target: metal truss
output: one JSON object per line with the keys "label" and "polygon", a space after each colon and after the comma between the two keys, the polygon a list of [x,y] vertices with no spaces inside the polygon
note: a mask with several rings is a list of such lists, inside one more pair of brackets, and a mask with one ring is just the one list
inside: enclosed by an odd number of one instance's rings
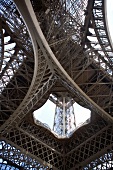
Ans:
{"label": "metal truss", "polygon": [[[104,5],[105,1],[99,0],[77,0],[71,1],[63,0],[59,1],[41,0],[31,0],[31,2],[27,0],[22,1],[14,0],[3,0],[0,4],[0,64],[0,126],[1,135],[0,137],[0,157],[3,161],[0,165],[2,167],[5,161],[6,167],[11,166],[15,168],[32,169],[52,169],[69,170],[108,169],[112,167],[113,133],[113,128],[111,124],[113,120],[112,114],[113,110],[112,97],[113,84],[112,71],[112,49],[107,31],[107,26],[105,22],[105,12]],[[75,101],[91,110],[91,120],[82,127],[80,127],[71,135],[69,139],[60,139],[48,128],[39,123],[35,124],[29,116],[32,112],[44,104],[51,93],[61,97],[62,91],[54,90],[56,83],[60,82],[61,86],[64,87]],[[90,37],[96,38],[94,42]]]}
{"label": "metal truss", "polygon": [[[36,103],[40,101],[45,94],[46,93],[47,93],[54,84],[56,81],[57,80],[53,77],[54,78],[50,77],[47,82],[44,83],[42,87],[37,91],[39,92],[36,92],[30,100],[31,101],[27,100],[25,104],[24,102],[23,109],[20,108],[20,112],[18,112],[18,115],[14,116],[16,113],[16,112],[13,113],[15,114],[11,116],[9,120],[8,118],[8,121],[3,124],[3,126],[1,126],[2,133],[6,133],[4,132],[13,126],[19,123],[19,121],[21,121],[25,116],[26,115],[31,111],[36,104]],[[7,123],[7,127],[6,125]]]}
{"label": "metal truss", "polygon": [[[79,169],[81,168],[79,167],[83,167],[88,163],[90,163],[91,166],[91,163],[90,162],[95,159],[95,158],[100,156],[109,151],[107,150],[110,149],[111,149],[112,143],[112,127],[108,126],[104,128],[95,135],[90,138],[86,141],[81,144],[80,146],[76,147],[76,149],[70,154],[69,155],[67,158],[68,162],[67,165],[72,165],[70,166],[75,167]],[[74,169],[73,167],[72,169]]]}
{"label": "metal truss", "polygon": [[6,169],[10,168],[16,170],[20,170],[18,169],[23,170],[23,169],[30,170],[37,170],[41,168],[45,169],[44,170],[48,169],[48,166],[41,165],[39,162],[40,161],[35,160],[35,158],[31,158],[27,153],[19,149],[19,147],[16,148],[11,142],[6,139],[3,138],[0,142],[0,158],[2,161],[2,163],[0,165],[1,168]]}
{"label": "metal truss", "polygon": [[[3,126],[1,126],[1,130],[3,130],[2,132],[9,128],[10,124],[15,121],[15,125],[19,120],[19,119],[22,120],[22,118],[26,115],[20,113],[20,111],[21,110],[22,113],[22,107],[23,107],[25,111],[28,108],[25,108],[27,104],[30,99],[32,100],[33,98],[35,101],[36,97],[36,96],[35,92],[38,91],[38,94],[44,93],[44,88],[45,90],[48,86],[50,81],[48,81],[52,78],[48,78],[51,77],[50,69],[48,67],[46,61],[41,52],[39,48],[38,56],[39,55],[38,61],[38,65],[37,70],[35,68],[35,82],[34,80],[32,81],[36,83],[32,86],[31,94],[29,91],[28,93],[30,93],[30,94],[26,96],[24,100],[23,100],[19,108],[18,105],[12,110],[12,114],[13,113],[11,116]],[[43,83],[41,85],[41,81],[45,82],[44,78],[45,79],[47,80],[47,75],[48,77],[47,85],[43,86]],[[23,87],[24,93],[25,94],[26,94],[25,91],[25,86],[24,84],[26,83],[23,83],[24,89]],[[22,75],[20,71],[21,71],[17,66],[16,69],[18,68],[19,72],[19,74],[21,74]],[[24,31],[26,29],[25,24],[23,27]],[[8,97],[9,101],[10,100],[9,98],[9,94],[7,91]],[[35,99],[34,99],[33,95],[35,94]],[[17,117],[17,112],[19,112],[19,114]],[[9,127],[6,127],[6,129],[3,127],[7,126]],[[26,57],[27,62],[29,62],[29,59],[28,61]],[[5,76],[2,76],[2,80],[4,77]],[[5,101],[6,97],[5,99],[6,95],[4,98]],[[1,103],[4,104],[4,101]],[[40,89],[40,93],[39,91],[38,89]],[[4,3],[6,3],[5,0]],[[31,67],[30,65],[29,69]],[[27,70],[27,69],[28,68],[24,69]],[[33,105],[34,104],[30,105],[33,106]],[[8,106],[6,107],[11,107],[9,106]],[[3,110],[4,112],[6,111],[4,110]],[[14,116],[15,114],[16,116],[16,117]],[[15,30],[17,31],[16,28]],[[23,64],[23,59],[22,62]],[[33,66],[33,61],[32,64]],[[32,72],[33,74],[33,69]],[[18,79],[17,82],[18,84]],[[31,79],[30,82],[31,84]],[[42,85],[43,87],[41,88]],[[21,97],[22,99],[22,94]],[[27,39],[26,41],[28,41]],[[12,57],[11,55],[10,57]],[[17,118],[17,122],[16,121]],[[11,4],[11,1],[10,2]],[[18,36],[19,38],[19,35]],[[27,50],[28,52],[28,49]],[[3,86],[2,87],[3,89]],[[16,87],[17,89],[17,86]],[[2,94],[3,96],[3,93]],[[13,99],[14,101],[14,98]],[[19,109],[20,108],[20,109],[19,111]],[[19,116],[20,115],[22,116]]]}
{"label": "metal truss", "polygon": [[[104,2],[100,0],[98,1],[95,0],[94,3],[93,7],[92,16],[88,11],[87,18],[90,14],[89,27],[87,28],[86,26],[85,28],[87,31],[85,36],[86,36],[85,44],[87,45],[86,49],[87,53],[89,50],[89,54],[93,60],[93,65],[88,65],[88,67],[84,70],[84,74],[81,76],[88,75],[91,71],[90,79],[87,81],[85,83],[83,79],[80,85],[80,86],[85,93],[94,101],[100,106],[108,113],[112,116],[112,70],[112,66],[110,61],[112,57],[112,50],[109,38],[107,32],[107,30],[105,22],[105,16],[106,18],[104,11]],[[94,43],[91,38],[97,38],[96,39]],[[95,74],[93,75],[92,69],[95,70]],[[88,21],[86,22],[85,20],[84,27]],[[89,31],[92,29],[93,31],[93,33]],[[88,37],[90,37],[90,38],[89,40]]]}
{"label": "metal truss", "polygon": [[[43,162],[46,166],[53,167],[53,169],[61,169],[63,170],[63,163],[64,161],[63,154],[60,154],[62,153],[57,151],[50,145],[49,147],[49,143],[51,144],[51,142],[53,146],[54,145],[56,144],[52,143],[53,139],[52,141],[50,137],[50,141],[48,138],[48,135],[47,137],[41,133],[40,132],[41,128],[35,130],[35,129],[36,128],[32,129],[33,135],[28,135],[30,134],[26,131],[20,128],[14,128],[16,129],[12,129],[9,134],[5,134],[4,136],[9,140],[11,141],[18,146],[23,150],[23,149],[31,155],[31,157],[35,156],[35,158],[43,164]],[[34,130],[38,132],[38,134],[33,134],[35,133]],[[46,143],[44,143],[44,139],[45,141],[46,139]],[[39,139],[36,137],[39,136]],[[47,141],[49,141],[49,142],[48,144]],[[55,143],[57,143],[56,140]],[[64,150],[62,149],[61,149],[62,151]],[[13,137],[12,135],[13,133]],[[41,141],[42,139],[43,141]],[[57,147],[56,145],[55,147]],[[29,126],[28,127],[29,129]]]}
{"label": "metal truss", "polygon": [[[17,108],[10,117],[3,125],[0,129],[2,132],[3,133],[7,130],[9,129],[15,124],[19,123],[19,119],[22,120],[22,119],[25,115],[26,114],[31,110],[27,109],[30,108],[30,109],[33,108],[34,104],[32,101],[33,100],[35,101],[35,105],[37,101],[38,103],[38,99],[36,98],[37,94],[39,95],[43,93],[43,95],[50,89],[51,85],[51,78],[53,77],[51,68],[47,65],[48,61],[48,59],[46,62],[45,58],[42,53],[40,49],[38,49],[39,47],[37,43],[38,42],[34,42],[35,46],[35,62],[34,74],[31,85],[29,87],[28,93],[26,95],[24,99],[21,104]],[[24,109],[25,113],[23,111]],[[45,52],[44,54],[46,55]],[[48,89],[46,88],[49,87]],[[53,79],[55,79],[54,77]],[[34,96],[35,94],[35,98]],[[42,97],[41,95],[40,97]],[[13,125],[11,124],[13,123]],[[25,25],[24,26],[25,28]],[[29,107],[28,106],[29,104]]]}
{"label": "metal truss", "polygon": [[107,19],[106,16],[107,18],[106,14],[107,15],[105,11],[106,11],[104,4],[105,2],[105,0],[103,4],[101,0],[99,1],[97,1],[95,0],[94,3],[93,15],[93,19],[95,26],[95,30],[96,36],[98,40],[101,47],[101,48],[102,49],[98,50],[100,54],[104,54],[101,56],[103,56],[106,62],[106,65],[108,62],[109,66],[107,69],[107,72],[112,75],[112,56],[113,58],[112,51],[112,47],[110,42],[110,38],[108,37],[109,31],[107,34],[107,29],[108,25],[106,23],[108,22],[105,22],[105,19]]}
{"label": "metal truss", "polygon": [[[86,45],[85,50],[86,48],[85,52],[89,57],[90,55],[89,61],[86,66],[87,67],[82,67],[80,73],[78,72],[79,67],[73,70],[72,69],[73,74],[79,74],[74,78],[77,82],[77,83],[86,94],[110,115],[112,116],[112,67],[110,63],[110,59],[112,58],[112,50],[109,38],[107,32],[107,30],[105,22],[104,3],[102,0],[98,1],[94,0],[92,8],[93,8],[92,12],[90,12],[91,8],[87,9],[86,18],[84,25],[85,29],[83,33],[82,37],[85,37],[85,42],[81,42],[85,45]],[[87,76],[87,80],[84,79],[84,76]],[[86,27],[87,23],[89,23],[89,27]],[[103,90],[104,88],[104,94],[103,92],[102,88]],[[93,32],[90,31],[93,30]],[[74,63],[73,66],[74,68]]]}
{"label": "metal truss", "polygon": [[29,133],[27,134],[32,134],[36,140],[37,138],[43,145],[45,142],[46,147],[48,144],[49,148],[53,149],[51,150],[56,150],[59,154],[63,154],[63,142],[61,141],[56,140],[56,136],[54,137],[50,131],[50,130],[48,131],[47,127],[45,130],[44,128],[39,126],[33,125],[29,122],[27,121],[23,121],[20,126],[20,127],[23,131]]}
{"label": "metal truss", "polygon": [[[71,166],[74,167],[76,167],[76,169],[97,169],[106,169],[112,167],[112,146],[113,148],[112,141],[112,127],[108,126],[104,126],[106,125],[102,122],[98,123],[93,126],[96,126],[97,128],[97,132],[94,132],[94,129],[89,126],[90,129],[88,133],[88,126],[86,129],[87,129],[87,132],[80,134],[80,136],[78,135],[81,139],[76,139],[76,142],[71,144],[71,148],[73,146],[77,146],[71,150],[67,155],[70,155],[66,157],[68,161],[67,164],[68,165],[67,168],[71,169]],[[98,155],[104,155],[99,158],[95,160],[94,159],[98,157],[100,156]],[[84,165],[89,162],[91,162],[86,166],[84,166]],[[78,143],[82,140],[83,144]],[[101,123],[101,128],[102,128],[101,130],[99,126],[100,124]],[[75,166],[74,166],[74,162],[75,162]],[[94,136],[92,136],[93,134],[94,133]],[[89,136],[91,135],[92,137]],[[83,139],[86,138],[88,139]],[[83,158],[83,162],[82,160]],[[74,142],[74,139],[73,140]],[[93,160],[95,161],[92,161]],[[72,168],[73,169],[75,168]]]}
{"label": "metal truss", "polygon": [[[94,121],[92,124],[91,122],[87,125],[82,127],[84,128],[82,128],[83,130],[82,132],[80,129],[77,130],[75,135],[77,134],[76,138],[75,139],[73,135],[70,139],[70,141],[67,148],[66,153],[69,155],[73,150],[74,152],[74,149],[90,138],[91,136],[96,134],[97,132],[102,131],[100,130],[107,126],[107,123],[106,122],[102,120],[97,120],[99,121]],[[83,132],[84,131],[84,134]]]}
{"label": "metal truss", "polygon": [[[1,26],[0,33],[1,48],[0,52],[1,58],[0,79],[0,108],[1,112],[0,116],[1,120],[0,119],[0,124],[3,124],[15,110],[22,101],[26,94],[31,83],[33,72],[34,67],[33,64],[33,51],[31,43],[31,41],[28,35],[27,30],[20,16],[16,12],[16,8],[14,4],[10,1],[2,1],[0,7],[1,5],[0,13],[1,17],[0,18],[0,28]],[[7,7],[10,5],[10,8]],[[25,44],[27,43],[28,45]]]}
{"label": "metal truss", "polygon": [[[109,99],[107,99],[107,94],[105,100],[106,104],[104,103],[106,106],[107,107],[101,106],[108,112],[112,115],[112,84],[112,73],[113,71],[112,66],[112,62],[113,52],[110,40],[110,37],[108,36],[109,32],[107,30],[108,28],[107,21],[105,21],[105,19],[107,20],[107,16],[105,6],[105,0],[103,4],[102,1],[97,1],[95,0],[94,2],[93,17],[94,27],[96,36],[100,45],[100,51],[98,48],[98,53],[102,55],[100,56],[99,54],[101,65],[108,73],[111,77],[110,81],[107,86],[109,86]],[[101,96],[103,97],[103,93]]]}

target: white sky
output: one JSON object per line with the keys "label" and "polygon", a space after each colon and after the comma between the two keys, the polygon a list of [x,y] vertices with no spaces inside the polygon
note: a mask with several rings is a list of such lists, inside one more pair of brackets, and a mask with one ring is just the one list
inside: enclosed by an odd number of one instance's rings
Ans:
{"label": "white sky", "polygon": [[[51,129],[53,128],[53,124],[55,111],[55,106],[52,102],[48,100],[46,104],[41,108],[37,111],[36,110],[34,114],[36,118],[37,119],[43,123],[44,123],[48,124]],[[82,107],[76,103],[75,102],[74,107],[76,121],[76,125],[78,125],[84,122],[90,117],[90,112],[89,110]],[[110,36],[113,37],[113,0],[107,0],[107,15],[109,27],[110,32]]]}
{"label": "white sky", "polygon": [[107,0],[107,16],[109,28],[111,37],[112,40],[113,34],[113,0]]}
{"label": "white sky", "polygon": [[35,118],[42,122],[43,123],[44,123],[48,124],[51,129],[53,128],[53,124],[55,111],[55,104],[49,100],[41,107],[41,108],[34,112]]}

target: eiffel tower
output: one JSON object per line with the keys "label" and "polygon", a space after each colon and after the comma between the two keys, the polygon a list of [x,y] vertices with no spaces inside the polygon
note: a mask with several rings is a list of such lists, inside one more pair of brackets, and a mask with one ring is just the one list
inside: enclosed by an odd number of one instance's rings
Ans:
{"label": "eiffel tower", "polygon": [[[113,69],[112,65],[113,57],[113,51],[107,20],[106,0],[18,0],[1,0],[0,3],[0,169],[23,170],[104,170],[113,168],[113,116],[113,102],[112,98],[113,88]],[[34,120],[33,113],[44,105],[48,99],[52,100],[56,105],[55,119],[57,117],[59,118],[54,120],[54,129],[59,135],[55,135],[53,131],[44,124],[39,121],[37,122]],[[91,116],[90,121],[76,129],[76,116],[74,122],[70,118],[70,125],[73,123],[75,130],[71,131],[67,117],[68,113],[74,115],[72,107],[75,102],[91,111]],[[55,97],[60,102],[56,102]],[[65,136],[63,138],[59,137],[61,135]],[[60,114],[58,114],[60,109]]]}

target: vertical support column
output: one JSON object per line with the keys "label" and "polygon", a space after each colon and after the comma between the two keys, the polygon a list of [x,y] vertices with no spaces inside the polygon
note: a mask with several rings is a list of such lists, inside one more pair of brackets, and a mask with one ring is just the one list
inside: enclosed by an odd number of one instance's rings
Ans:
{"label": "vertical support column", "polygon": [[54,119],[53,130],[55,132],[60,136],[63,136],[63,129],[62,131],[63,123],[63,110],[62,106],[58,105],[61,104],[57,102],[56,106]]}
{"label": "vertical support column", "polygon": [[76,125],[75,120],[76,122],[75,117],[75,116],[73,104],[72,99],[73,101],[73,99],[67,96],[62,96],[64,97],[58,97],[57,100],[56,108],[55,113],[54,120],[53,131],[57,133],[59,136],[64,137],[68,137],[73,130],[75,129]]}

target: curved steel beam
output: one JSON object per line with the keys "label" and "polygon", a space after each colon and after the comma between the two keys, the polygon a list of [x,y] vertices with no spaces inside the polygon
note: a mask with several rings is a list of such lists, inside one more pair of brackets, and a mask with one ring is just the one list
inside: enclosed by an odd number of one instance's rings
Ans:
{"label": "curved steel beam", "polygon": [[[0,128],[0,132],[2,133],[9,129],[9,125],[11,129],[11,127],[13,122],[15,122],[15,124],[21,119],[24,117],[24,114],[20,116],[21,111],[23,110],[29,101],[32,97],[35,92],[36,92],[37,88],[37,83],[39,86],[38,81],[39,83],[42,79],[41,76],[45,75],[41,71],[41,75],[39,71],[43,68],[39,68],[39,64],[38,66],[39,60],[38,62],[39,58],[38,56],[39,52],[38,47],[35,37],[36,36],[35,33],[34,29],[32,27],[32,30],[28,33],[33,36],[31,36],[33,46],[34,48],[34,56],[35,60],[34,73],[32,81],[28,91],[26,95],[21,103],[11,116],[6,121]],[[43,69],[44,73],[45,71],[45,66]],[[39,78],[40,75],[40,79]],[[30,27],[31,29],[31,26]],[[45,64],[45,61],[44,62]]]}
{"label": "curved steel beam", "polygon": [[92,20],[94,27],[97,39],[98,39],[99,44],[101,47],[100,51],[104,52],[104,57],[103,57],[105,60],[106,64],[113,73],[112,64],[112,57],[113,59],[111,52],[112,54],[113,49],[112,45],[111,40],[109,29],[107,18],[107,14],[106,1],[104,0],[105,1],[99,0],[100,1],[96,0],[95,0],[94,3],[93,11]]}
{"label": "curved steel beam", "polygon": [[[56,58],[45,38],[42,32],[38,22],[37,20],[30,1],[26,0],[22,1],[22,3],[15,0],[16,5],[20,12],[23,17],[24,20],[29,30],[31,37],[32,31],[34,31],[35,37],[35,42],[36,40],[42,50],[46,50],[49,56],[54,64],[59,71],[60,69],[61,74],[65,79],[67,81],[76,89],[79,94],[80,95],[88,101],[91,105],[91,107],[94,107],[93,110],[97,111],[101,116],[102,117],[107,121],[112,123],[113,122],[113,118],[106,112],[100,107],[84,93],[79,87],[72,79],[63,68],[59,62]],[[35,50],[36,46],[34,46],[34,50]],[[33,41],[33,38],[32,39]]]}

